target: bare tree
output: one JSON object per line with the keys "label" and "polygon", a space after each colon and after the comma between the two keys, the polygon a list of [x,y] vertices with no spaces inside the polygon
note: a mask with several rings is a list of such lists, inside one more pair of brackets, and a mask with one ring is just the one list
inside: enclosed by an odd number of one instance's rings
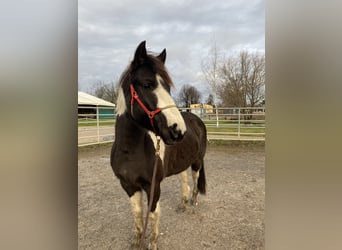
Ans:
{"label": "bare tree", "polygon": [[112,103],[116,103],[117,95],[118,93],[116,84],[112,81],[108,83],[106,83],[102,81],[98,81],[93,85],[91,90],[90,92],[95,96],[110,102]]}
{"label": "bare tree", "polygon": [[105,89],[105,83],[106,82],[98,80],[100,81],[95,82],[90,88],[90,94],[91,94],[97,97],[102,99],[104,97]]}
{"label": "bare tree", "polygon": [[202,71],[204,74],[206,80],[211,89],[213,99],[213,103],[215,108],[216,118],[216,126],[218,127],[219,123],[218,122],[218,108],[217,110],[218,102],[219,89],[220,75],[220,61],[219,54],[217,48],[216,42],[214,39],[214,42],[207,59],[202,61],[201,63]]}
{"label": "bare tree", "polygon": [[185,84],[182,88],[181,88],[178,99],[182,106],[186,107],[190,107],[191,104],[199,103],[201,95],[199,91],[193,86]]}
{"label": "bare tree", "polygon": [[205,78],[211,89],[214,103],[217,104],[218,87],[220,79],[220,72],[219,57],[216,43],[215,41],[210,51],[207,59],[202,61],[202,65],[201,63],[203,73],[204,73]]}
{"label": "bare tree", "polygon": [[263,103],[265,96],[264,90],[265,86],[265,58],[263,55],[257,54],[252,54],[251,57],[251,64],[252,70],[248,79],[247,83],[247,100],[249,103],[250,107],[254,107],[258,105]]}
{"label": "bare tree", "polygon": [[206,99],[206,104],[213,105],[214,103],[213,95],[211,94],[209,94],[207,100]]}
{"label": "bare tree", "polygon": [[229,57],[220,68],[220,72],[222,81],[218,91],[218,93],[224,105],[230,107],[254,107],[260,104],[264,98],[265,72],[265,59],[264,55],[248,52],[250,51],[241,51],[238,56]]}
{"label": "bare tree", "polygon": [[233,107],[246,107],[246,89],[244,83],[244,75],[243,73],[246,69],[246,54],[241,52],[239,57],[231,57],[226,60],[223,64],[220,69],[220,73],[222,78],[222,81],[218,91],[221,99],[224,106]]}
{"label": "bare tree", "polygon": [[105,86],[107,86],[106,89],[106,93],[104,97],[104,99],[110,102],[115,103],[116,103],[118,94],[118,88],[117,84],[114,84],[116,83],[112,81],[110,82]]}

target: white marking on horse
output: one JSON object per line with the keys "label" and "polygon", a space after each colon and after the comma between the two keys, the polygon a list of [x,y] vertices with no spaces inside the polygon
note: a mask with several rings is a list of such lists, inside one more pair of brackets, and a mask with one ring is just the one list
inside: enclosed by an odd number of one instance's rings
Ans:
{"label": "white marking on horse", "polygon": [[117,115],[122,115],[127,109],[124,95],[122,87],[120,86],[118,90],[117,105],[116,109]]}
{"label": "white marking on horse", "polygon": [[184,199],[186,203],[187,202],[189,197],[190,188],[188,184],[188,179],[187,170],[185,170],[180,173],[182,189],[182,199]]}
{"label": "white marking on horse", "polygon": [[[177,124],[177,128],[184,134],[186,130],[186,126],[184,120],[177,107],[173,107],[165,109],[161,111],[164,115],[166,118],[168,127],[169,126],[171,126],[176,123]],[[175,105],[174,101],[170,95],[165,89],[162,85],[161,83],[163,80],[160,75],[156,74],[156,79],[158,84],[157,88],[153,91],[157,97],[158,101],[157,106],[158,108],[162,108],[171,105]]]}
{"label": "white marking on horse", "polygon": [[178,212],[184,212],[186,209],[186,205],[188,201],[189,197],[190,188],[188,184],[188,180],[187,171],[186,169],[179,174],[181,182],[182,192],[182,196],[181,201],[176,210]]}
{"label": "white marking on horse", "polygon": [[135,228],[134,226],[135,236],[135,243],[136,245],[139,241],[143,230],[143,207],[142,209],[143,204],[142,197],[142,192],[140,191],[136,191],[133,196],[130,197],[132,211],[134,218]]}
{"label": "white marking on horse", "polygon": [[157,242],[159,234],[159,225],[160,211],[160,207],[159,200],[156,205],[156,210],[155,208],[154,212],[150,212],[149,214],[151,221],[151,234],[150,238],[149,249],[157,250]]}
{"label": "white marking on horse", "polygon": [[[160,157],[162,161],[163,165],[164,164],[165,150],[165,144],[162,139],[161,141],[160,139]],[[155,148],[156,150],[157,144],[157,138],[155,134],[153,133],[155,132],[148,131],[148,133],[153,142]]]}
{"label": "white marking on horse", "polygon": [[196,184],[195,186],[197,187],[197,184],[199,176],[199,170],[197,171],[192,171],[193,182]]}
{"label": "white marking on horse", "polygon": [[198,192],[198,182],[199,174],[199,170],[197,171],[193,171],[192,169],[192,175],[194,187],[193,186],[193,191],[191,201],[192,205],[193,205],[197,206],[198,204],[197,200]]}

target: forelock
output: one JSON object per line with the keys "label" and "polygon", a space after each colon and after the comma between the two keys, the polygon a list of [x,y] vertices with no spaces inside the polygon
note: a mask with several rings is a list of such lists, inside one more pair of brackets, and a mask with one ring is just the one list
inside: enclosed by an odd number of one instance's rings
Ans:
{"label": "forelock", "polygon": [[149,52],[148,57],[149,62],[156,74],[160,76],[163,80],[163,82],[167,84],[171,87],[173,87],[174,86],[172,81],[165,66],[163,62],[160,61],[157,57],[150,53]]}

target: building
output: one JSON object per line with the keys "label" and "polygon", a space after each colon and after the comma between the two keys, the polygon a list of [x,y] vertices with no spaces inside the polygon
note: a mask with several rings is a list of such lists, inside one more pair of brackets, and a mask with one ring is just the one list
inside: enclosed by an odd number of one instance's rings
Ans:
{"label": "building", "polygon": [[78,94],[78,118],[81,119],[96,119],[97,114],[98,114],[100,119],[114,119],[115,115],[115,104],[112,103],[86,93],[79,91]]}
{"label": "building", "polygon": [[214,113],[214,109],[212,105],[206,104],[191,104],[190,107],[191,112],[199,116],[207,115],[208,114],[212,114]]}

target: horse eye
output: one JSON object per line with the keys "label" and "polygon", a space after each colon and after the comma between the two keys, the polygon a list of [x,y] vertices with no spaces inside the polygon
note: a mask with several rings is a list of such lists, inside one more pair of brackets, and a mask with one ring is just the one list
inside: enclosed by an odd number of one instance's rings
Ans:
{"label": "horse eye", "polygon": [[149,83],[144,83],[142,84],[145,89],[147,89],[151,88],[151,84]]}

